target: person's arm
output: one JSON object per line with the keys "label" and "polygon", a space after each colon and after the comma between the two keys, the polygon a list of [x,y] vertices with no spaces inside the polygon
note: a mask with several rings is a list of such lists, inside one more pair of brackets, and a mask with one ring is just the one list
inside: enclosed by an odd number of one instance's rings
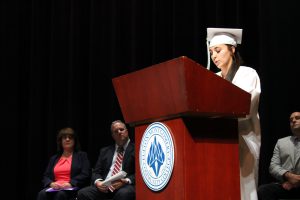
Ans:
{"label": "person's arm", "polygon": [[283,184],[283,186],[286,186],[286,189],[292,189],[290,188],[300,187],[300,175],[295,174],[289,171],[287,171],[283,176],[284,178],[288,183]]}
{"label": "person's arm", "polygon": [[243,71],[238,71],[235,78],[233,80],[233,84],[234,84],[245,91],[251,94],[251,99],[250,110],[249,115],[246,116],[246,118],[241,118],[238,120],[243,120],[248,119],[253,115],[257,113],[258,113],[259,100],[261,92],[261,88],[260,79],[257,73],[254,69],[250,68],[245,68],[241,70]]}
{"label": "person's arm", "polygon": [[55,182],[54,181],[54,175],[53,171],[56,161],[58,157],[58,155],[53,155],[55,156],[52,156],[49,160],[48,164],[43,174],[42,183],[44,188],[49,187],[51,187],[51,183]]}
{"label": "person's arm", "polygon": [[73,155],[72,167],[71,174],[71,179],[70,183],[72,186],[81,187],[85,186],[86,185],[90,182],[91,175],[91,171],[90,162],[89,160],[86,152],[78,151],[80,152],[75,152]]}
{"label": "person's arm", "polygon": [[109,148],[115,149],[113,148],[115,147],[105,147],[100,150],[98,158],[92,173],[92,183],[95,183],[96,180],[99,181],[105,180],[111,166],[112,159],[114,151]]}
{"label": "person's arm", "polygon": [[276,179],[282,182],[284,181],[284,174],[289,171],[288,170],[282,167],[282,162],[280,156],[280,140],[278,140],[274,148],[273,152],[273,156],[272,156],[270,164],[269,169],[270,174]]}
{"label": "person's arm", "polygon": [[100,150],[98,158],[95,166],[93,170],[92,177],[92,182],[98,189],[100,191],[105,193],[108,192],[108,187],[101,182],[106,178],[106,177],[108,173],[111,166],[112,159],[114,151],[114,146],[109,146],[111,147],[105,147]]}
{"label": "person's arm", "polygon": [[127,174],[124,181],[125,182],[128,184],[135,184],[135,148],[134,143],[129,143],[129,146],[127,148],[127,152],[126,152],[128,160],[127,159],[127,164],[123,170],[127,173]]}

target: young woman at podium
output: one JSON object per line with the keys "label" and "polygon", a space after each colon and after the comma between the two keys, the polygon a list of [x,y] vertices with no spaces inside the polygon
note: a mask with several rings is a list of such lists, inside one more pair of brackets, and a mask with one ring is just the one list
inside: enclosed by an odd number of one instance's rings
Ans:
{"label": "young woman at podium", "polygon": [[238,122],[239,134],[240,177],[240,182],[241,200],[257,200],[258,169],[261,135],[259,115],[258,111],[260,94],[261,92],[260,79],[257,73],[253,68],[243,65],[242,59],[239,53],[238,47],[242,40],[242,29],[216,28],[207,28],[208,69],[210,69],[210,58],[219,70],[216,74],[229,81],[240,88],[251,94],[251,98],[250,113],[244,118],[239,118]]}

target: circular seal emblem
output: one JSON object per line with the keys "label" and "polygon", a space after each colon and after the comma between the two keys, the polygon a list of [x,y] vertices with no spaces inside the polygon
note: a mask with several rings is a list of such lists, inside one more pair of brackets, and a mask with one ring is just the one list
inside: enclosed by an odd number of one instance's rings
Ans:
{"label": "circular seal emblem", "polygon": [[158,122],[154,122],[148,126],[144,133],[140,144],[139,161],[141,174],[143,179],[145,183],[151,190],[155,191],[159,191],[163,189],[167,184],[172,174],[174,163],[174,146],[171,134],[167,126],[162,123]]}

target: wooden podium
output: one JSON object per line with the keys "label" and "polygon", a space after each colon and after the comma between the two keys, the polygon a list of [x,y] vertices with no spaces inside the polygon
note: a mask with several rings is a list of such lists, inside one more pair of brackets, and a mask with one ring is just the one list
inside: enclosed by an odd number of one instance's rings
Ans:
{"label": "wooden podium", "polygon": [[[245,117],[249,112],[251,95],[215,74],[189,58],[183,56],[117,77],[112,80],[115,91],[126,123],[135,128],[136,158],[136,200],[163,200],[167,199],[178,200],[220,200],[240,200],[238,137],[237,117]],[[140,171],[139,160],[139,153],[141,140],[146,129],[153,122],[162,122],[170,129],[174,143],[174,165],[172,175],[168,183],[164,189],[158,192],[150,190],[144,182]]]}

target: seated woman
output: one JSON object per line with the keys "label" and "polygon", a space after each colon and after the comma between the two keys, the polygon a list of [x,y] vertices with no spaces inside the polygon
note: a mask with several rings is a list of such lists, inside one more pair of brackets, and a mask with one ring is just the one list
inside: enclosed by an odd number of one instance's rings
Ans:
{"label": "seated woman", "polygon": [[37,200],[56,200],[61,199],[67,200],[75,198],[77,193],[78,189],[85,186],[89,184],[91,172],[90,167],[90,163],[86,152],[80,151],[80,145],[77,136],[72,128],[67,127],[60,130],[57,136],[57,148],[58,152],[50,158],[48,165],[44,173],[42,181],[44,189],[43,189],[38,193]]}

